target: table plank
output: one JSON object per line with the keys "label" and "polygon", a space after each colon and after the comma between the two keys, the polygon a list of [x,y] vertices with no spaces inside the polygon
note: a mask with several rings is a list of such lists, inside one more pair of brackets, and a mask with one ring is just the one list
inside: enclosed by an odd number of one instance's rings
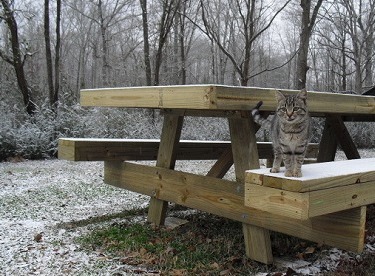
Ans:
{"label": "table plank", "polygon": [[[111,88],[87,89],[81,90],[81,105],[86,106],[121,107],[158,108],[164,109],[167,108],[201,110],[251,110],[261,99],[263,102],[262,111],[274,111],[276,106],[275,91],[278,90],[284,93],[296,93],[299,91],[291,90],[268,88],[247,87],[216,85],[177,85],[175,86],[135,87]],[[308,91],[308,102],[310,113],[353,114],[375,114],[375,97],[369,96],[340,94]]]}

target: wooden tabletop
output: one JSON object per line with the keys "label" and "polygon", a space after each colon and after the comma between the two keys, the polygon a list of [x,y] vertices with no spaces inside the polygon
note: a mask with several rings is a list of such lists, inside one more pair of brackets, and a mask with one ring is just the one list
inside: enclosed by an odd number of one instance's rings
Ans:
{"label": "wooden tabletop", "polygon": [[[299,91],[293,90],[289,90],[269,88],[247,87],[216,85],[180,85],[176,86],[156,86],[88,89],[81,90],[81,106],[113,107],[147,108],[166,109],[216,110],[251,110],[261,99],[264,103],[260,110],[267,111],[274,111],[276,106],[275,91],[277,90],[286,93],[296,93]],[[341,94],[324,92],[318,92],[308,91],[308,105],[311,113],[337,114],[348,115],[375,115],[375,97],[371,96]]]}

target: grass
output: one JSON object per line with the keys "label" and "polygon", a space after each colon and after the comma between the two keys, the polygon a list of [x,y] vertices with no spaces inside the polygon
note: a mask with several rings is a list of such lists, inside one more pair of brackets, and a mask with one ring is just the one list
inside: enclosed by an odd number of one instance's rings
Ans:
{"label": "grass", "polygon": [[[80,238],[79,242],[88,250],[93,250],[101,252],[131,267],[124,272],[137,273],[148,273],[160,275],[253,275],[259,272],[268,272],[270,276],[277,275],[303,275],[286,268],[280,269],[287,274],[282,274],[279,268],[258,263],[245,257],[244,244],[241,223],[201,212],[196,212],[186,215],[182,212],[174,212],[174,216],[188,220],[188,222],[176,228],[156,227],[147,223],[116,223],[101,229],[95,230],[88,235]],[[311,263],[327,254],[329,247],[323,246],[278,233],[271,234],[274,257],[286,257],[291,260],[302,259]],[[360,275],[366,276],[375,275],[375,253],[369,253],[360,255],[349,254],[349,258],[340,260],[336,272],[327,272],[321,275],[329,276]],[[374,207],[370,207],[368,217],[368,228],[373,229]]]}
{"label": "grass", "polygon": [[163,227],[154,227],[150,224],[141,223],[129,224],[122,224],[116,223],[109,227],[92,232],[90,235],[80,238],[80,242],[88,249],[98,250],[117,258],[124,264],[141,266],[147,271],[158,271],[164,275],[172,271],[176,274],[189,275],[218,275],[223,272],[238,275],[250,275],[255,272],[267,270],[267,266],[251,261],[245,257],[241,224],[233,221],[206,214],[201,213],[188,216],[189,222],[174,229],[170,229]]}

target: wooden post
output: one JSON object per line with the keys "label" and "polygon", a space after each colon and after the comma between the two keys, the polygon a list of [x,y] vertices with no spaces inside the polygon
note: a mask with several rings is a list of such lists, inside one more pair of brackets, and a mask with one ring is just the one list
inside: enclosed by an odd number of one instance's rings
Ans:
{"label": "wooden post", "polygon": [[207,176],[215,177],[219,178],[223,178],[233,164],[233,156],[231,147],[228,147],[219,158],[218,160],[210,170],[207,174]]}
{"label": "wooden post", "polygon": [[[260,167],[259,162],[259,157],[256,142],[255,134],[257,129],[250,115],[244,118],[229,118],[229,126],[231,138],[234,164],[235,168],[236,179],[244,188],[245,176],[245,171],[249,169],[256,169]],[[245,242],[246,253],[249,258],[264,263],[269,264],[273,262],[272,251],[269,230],[249,224],[243,222],[243,230]],[[243,196],[244,199],[244,190],[242,190]]]}
{"label": "wooden post", "polygon": [[356,146],[355,145],[341,117],[336,115],[329,115],[327,118],[331,125],[334,129],[335,135],[342,148],[348,159],[360,159],[360,156]]}
{"label": "wooden post", "polygon": [[[165,114],[164,119],[160,143],[157,160],[156,166],[171,169],[173,169],[175,165],[177,148],[178,148],[178,143],[180,139],[181,131],[183,123],[183,116],[178,116],[170,114]],[[148,221],[156,224],[157,225],[163,225],[165,221],[168,204],[168,202],[158,199],[157,200],[156,195],[151,197],[150,202],[148,214]]]}
{"label": "wooden post", "polygon": [[341,117],[334,115],[328,115],[327,113],[325,125],[322,137],[319,148],[319,152],[317,162],[325,162],[334,160],[337,148],[339,142],[341,146],[348,159],[359,159],[360,157],[359,153],[345,125]]}
{"label": "wooden post", "polygon": [[337,144],[337,139],[334,132],[335,131],[332,125],[329,120],[330,119],[326,119],[324,128],[321,140],[320,142],[318,155],[317,160],[318,163],[323,162],[327,162],[332,161],[335,159],[335,155],[337,150],[338,142]]}

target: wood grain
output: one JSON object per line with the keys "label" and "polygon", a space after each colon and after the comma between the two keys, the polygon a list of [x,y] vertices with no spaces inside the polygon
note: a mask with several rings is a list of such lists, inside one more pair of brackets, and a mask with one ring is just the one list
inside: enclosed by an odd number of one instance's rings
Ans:
{"label": "wood grain", "polygon": [[154,197],[211,213],[249,224],[313,241],[360,253],[363,249],[366,211],[366,207],[360,207],[336,213],[316,217],[303,221],[273,214],[244,206],[244,187],[239,183],[211,177],[197,175],[161,168],[147,166],[125,162],[112,162],[106,161],[104,171],[104,181],[108,184]]}
{"label": "wood grain", "polygon": [[263,186],[246,183],[245,196],[245,205],[256,209],[286,217],[304,220],[314,217],[346,210],[375,203],[375,181],[368,182],[308,192],[303,193],[287,191]]}
{"label": "wood grain", "polygon": [[375,180],[375,158],[367,158],[363,159],[359,159],[311,164],[303,165],[302,168],[303,177],[299,178],[287,177],[284,176],[283,172],[277,173],[270,173],[268,169],[251,170],[246,172],[246,182],[284,190],[298,192],[303,192],[326,189],[336,187],[342,187],[347,185],[363,183]]}
{"label": "wood grain", "polygon": [[[158,139],[127,139],[73,138],[60,138],[58,142],[58,159],[74,161],[100,161],[133,160],[156,160],[160,142]],[[181,140],[178,145],[176,160],[214,160],[226,157],[225,162],[233,164],[232,157],[222,155],[231,153],[231,141],[207,141]],[[268,142],[258,142],[257,146],[260,159],[267,159],[273,157],[272,144]],[[318,144],[310,144],[307,153],[307,158],[316,158],[318,151]]]}
{"label": "wood grain", "polygon": [[[215,85],[182,85],[178,86],[135,87],[91,89],[81,90],[81,106],[141,107],[139,108],[169,108],[199,110],[251,110],[261,99],[263,102],[262,111],[274,111],[276,107],[275,91],[278,90],[284,93],[298,93],[298,91],[269,88],[246,87]],[[367,115],[375,114],[375,98],[370,96],[338,94],[334,93],[315,92],[309,91],[308,96],[309,109],[311,113],[326,114],[343,114],[352,115],[369,114]]]}
{"label": "wood grain", "polygon": [[[156,166],[169,169],[173,169],[175,165],[177,153],[178,145],[180,138],[183,122],[184,117],[170,114],[166,114],[164,117],[162,132],[158,153],[157,159]],[[152,194],[151,196],[148,213],[148,221],[157,225],[164,225],[168,204],[168,202],[163,200]]]}

